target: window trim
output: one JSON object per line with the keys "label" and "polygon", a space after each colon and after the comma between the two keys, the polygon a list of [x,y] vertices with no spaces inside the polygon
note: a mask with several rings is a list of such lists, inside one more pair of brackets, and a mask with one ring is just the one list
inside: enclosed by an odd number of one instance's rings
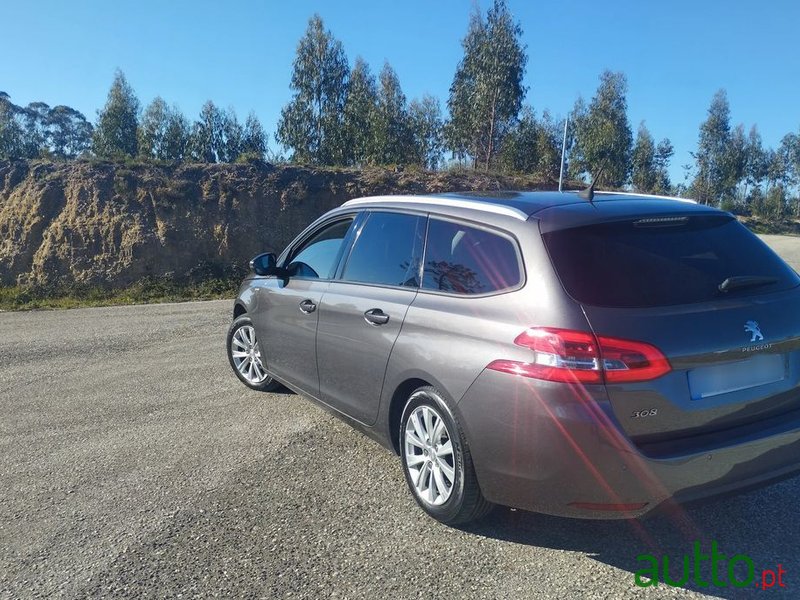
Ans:
{"label": "window trim", "polygon": [[332,281],[337,273],[346,249],[351,245],[354,232],[362,226],[364,211],[354,211],[336,215],[324,221],[295,240],[285,249],[277,261],[280,266],[286,266],[295,255],[297,250],[313,237],[324,229],[342,220],[353,219],[337,253],[330,271],[325,277],[312,278],[314,277],[291,276],[291,280],[310,281]]}
{"label": "window trim", "polygon": [[[509,231],[475,221],[429,212],[423,252],[422,269],[420,280],[419,292],[431,295],[451,297],[465,299],[477,299],[498,296],[518,291],[527,285],[527,275],[524,261],[518,238]],[[518,271],[520,275],[519,282],[514,286],[480,294],[467,294],[424,288],[424,268],[428,254],[428,244],[430,225],[432,220],[437,220],[462,225],[476,229],[482,230],[506,239],[511,243],[517,258]]]}
{"label": "window trim", "polygon": [[383,288],[390,289],[407,290],[415,292],[421,290],[421,278],[419,279],[420,285],[414,286],[405,286],[368,282],[353,281],[343,279],[344,272],[357,242],[363,229],[369,221],[369,214],[374,213],[404,214],[421,218],[425,220],[422,244],[422,251],[420,255],[420,269],[418,273],[418,278],[421,277],[427,240],[428,225],[430,218],[429,212],[404,209],[384,208],[371,208],[363,210],[360,214],[361,218],[353,235],[346,252],[338,266],[334,277],[331,281],[348,284]]}

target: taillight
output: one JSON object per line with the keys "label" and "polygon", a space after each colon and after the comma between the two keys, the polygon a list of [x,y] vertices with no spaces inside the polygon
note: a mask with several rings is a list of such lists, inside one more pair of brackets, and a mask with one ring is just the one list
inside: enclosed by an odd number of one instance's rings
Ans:
{"label": "taillight", "polygon": [[597,336],[603,361],[606,383],[617,383],[643,381],[655,379],[669,372],[671,367],[666,357],[655,347],[646,343],[601,336]]}
{"label": "taillight", "polygon": [[596,336],[587,332],[550,328],[530,328],[515,338],[515,344],[529,348],[533,351],[533,359],[529,362],[506,360],[495,360],[486,367],[490,369],[548,381],[576,383],[618,383],[650,380],[662,376],[671,370],[668,360],[656,347],[646,343],[603,336]]}

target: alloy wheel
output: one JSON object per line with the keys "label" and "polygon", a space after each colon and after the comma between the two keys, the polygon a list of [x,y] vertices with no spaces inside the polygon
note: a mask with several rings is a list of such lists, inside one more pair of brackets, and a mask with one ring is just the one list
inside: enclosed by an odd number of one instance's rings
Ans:
{"label": "alloy wheel", "polygon": [[231,354],[234,365],[242,377],[252,384],[260,384],[267,380],[269,377],[262,363],[260,351],[253,326],[247,325],[243,325],[236,330],[231,339]]}
{"label": "alloy wheel", "polygon": [[417,495],[423,502],[435,506],[443,505],[450,498],[455,482],[455,460],[451,436],[441,415],[432,406],[422,405],[415,408],[407,420],[404,435],[405,452],[404,458],[411,480]]}

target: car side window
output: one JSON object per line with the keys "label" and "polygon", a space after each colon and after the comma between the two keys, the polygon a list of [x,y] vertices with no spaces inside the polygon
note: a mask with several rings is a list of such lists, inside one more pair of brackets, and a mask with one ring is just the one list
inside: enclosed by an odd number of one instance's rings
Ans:
{"label": "car side window", "polygon": [[321,229],[294,251],[290,260],[286,267],[293,277],[306,278],[330,278],[344,240],[353,221],[352,216],[335,222]]}
{"label": "car side window", "polygon": [[358,235],[343,272],[342,279],[347,281],[416,288],[419,284],[419,273],[423,247],[426,217],[408,214],[377,211],[369,213],[366,221]]}
{"label": "car side window", "polygon": [[522,279],[518,257],[514,242],[507,237],[482,229],[459,223],[431,218],[429,223],[423,277],[423,289],[467,295],[492,293],[516,287]]}

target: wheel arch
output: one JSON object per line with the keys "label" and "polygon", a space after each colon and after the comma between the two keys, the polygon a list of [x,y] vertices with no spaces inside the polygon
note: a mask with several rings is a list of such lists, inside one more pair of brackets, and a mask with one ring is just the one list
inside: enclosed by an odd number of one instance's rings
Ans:
{"label": "wheel arch", "polygon": [[389,417],[389,437],[393,451],[398,455],[400,454],[400,447],[399,430],[402,413],[408,399],[412,392],[420,387],[434,385],[430,382],[418,377],[407,379],[398,385],[393,393],[390,401],[388,417]]}
{"label": "wheel arch", "polygon": [[235,319],[242,315],[247,313],[247,309],[241,301],[237,301],[234,306],[233,313],[233,319]]}
{"label": "wheel arch", "polygon": [[428,386],[435,388],[440,395],[447,400],[456,417],[460,419],[457,408],[456,403],[446,389],[437,378],[423,372],[412,371],[395,387],[388,404],[387,418],[383,422],[388,424],[388,437],[391,449],[398,455],[400,454],[399,428],[403,410],[410,395],[418,388]]}

